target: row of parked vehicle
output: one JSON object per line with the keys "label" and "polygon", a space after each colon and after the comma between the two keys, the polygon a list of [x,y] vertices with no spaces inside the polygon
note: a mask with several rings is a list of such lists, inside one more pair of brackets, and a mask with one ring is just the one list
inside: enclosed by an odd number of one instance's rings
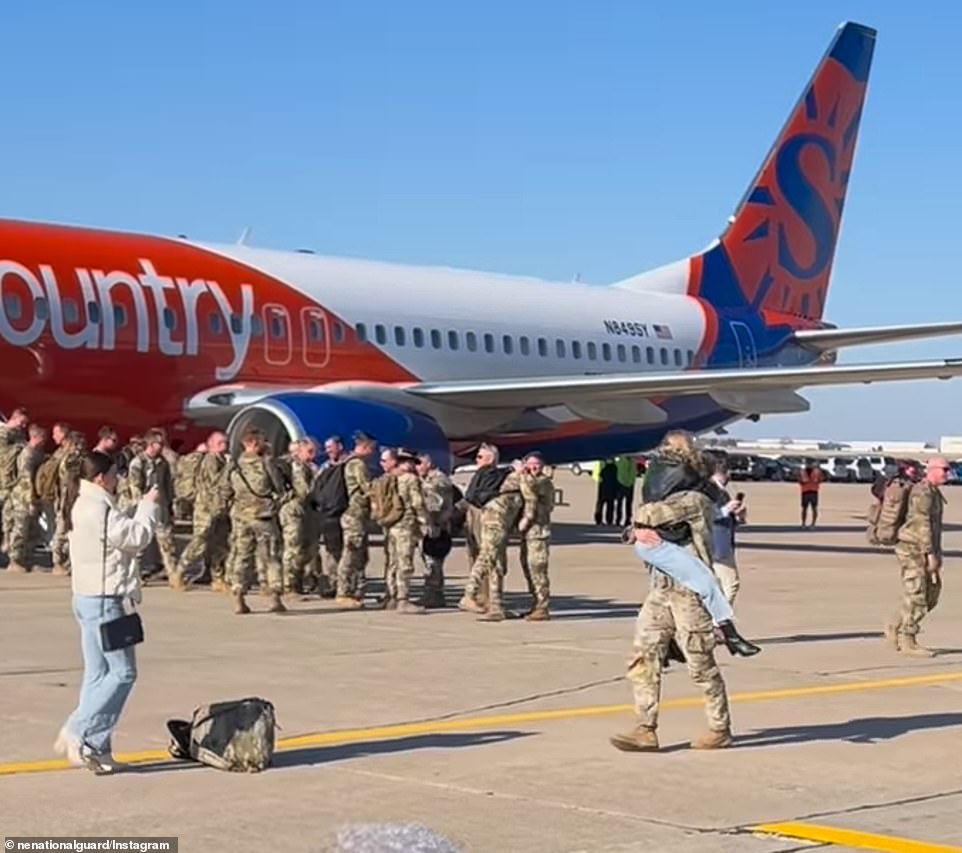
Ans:
{"label": "row of parked vehicle", "polygon": [[[839,455],[815,460],[828,482],[873,483],[878,476],[892,477],[911,465],[924,469],[924,463],[919,460],[878,455],[843,456]],[[727,453],[731,478],[739,480],[753,480],[798,481],[800,472],[806,463],[806,457],[787,455],[773,458],[741,453]],[[949,484],[962,484],[962,461],[951,462]]]}

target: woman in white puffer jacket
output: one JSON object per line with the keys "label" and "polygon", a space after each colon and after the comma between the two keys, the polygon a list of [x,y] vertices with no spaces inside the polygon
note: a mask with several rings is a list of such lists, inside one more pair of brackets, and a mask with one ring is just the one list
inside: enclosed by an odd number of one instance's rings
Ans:
{"label": "woman in white puffer jacket", "polygon": [[84,457],[78,496],[69,512],[70,528],[68,536],[72,571],[73,611],[81,632],[84,673],[78,705],[62,728],[54,747],[73,764],[86,767],[98,773],[113,772],[117,767],[112,755],[111,736],[137,677],[134,645],[108,652],[103,649],[100,626],[133,611],[142,598],[141,580],[135,557],[151,543],[158,517],[155,489],[141,500],[132,517],[118,508],[115,495],[118,479],[116,464],[108,455],[94,451]]}

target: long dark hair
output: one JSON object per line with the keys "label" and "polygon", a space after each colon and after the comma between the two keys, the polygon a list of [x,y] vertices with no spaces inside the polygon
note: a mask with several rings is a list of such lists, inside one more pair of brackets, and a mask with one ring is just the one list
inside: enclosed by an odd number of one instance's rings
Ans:
{"label": "long dark hair", "polygon": [[65,525],[68,532],[72,529],[72,510],[79,495],[79,480],[83,479],[92,482],[99,476],[107,474],[115,465],[115,461],[110,455],[97,451],[87,451],[82,454],[78,473],[68,467],[65,480],[63,500],[63,509]]}

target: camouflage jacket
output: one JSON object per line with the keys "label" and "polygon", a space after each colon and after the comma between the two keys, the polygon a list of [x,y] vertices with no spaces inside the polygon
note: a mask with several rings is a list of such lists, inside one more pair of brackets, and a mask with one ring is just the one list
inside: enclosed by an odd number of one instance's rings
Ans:
{"label": "camouflage jacket", "polygon": [[662,501],[638,504],[633,523],[638,527],[660,528],[684,522],[689,526],[692,539],[690,546],[696,556],[710,568],[713,561],[712,544],[712,536],[715,507],[713,501],[705,493],[695,490],[689,490],[674,493]]}
{"label": "camouflage jacket", "polygon": [[397,489],[404,507],[404,512],[397,524],[411,531],[424,531],[428,526],[428,520],[423,492],[420,478],[415,474],[405,471],[397,473]]}
{"label": "camouflage jacket", "polygon": [[286,504],[294,504],[302,509],[306,507],[313,483],[314,474],[310,466],[298,459],[292,459],[288,463],[286,472],[289,476],[289,487],[284,499]]}
{"label": "camouflage jacket", "polygon": [[194,506],[196,511],[205,512],[212,516],[221,516],[227,514],[227,505],[224,501],[222,491],[222,480],[226,477],[225,473],[228,463],[228,459],[226,455],[209,452],[202,457],[196,477]]}
{"label": "camouflage jacket", "polygon": [[535,499],[533,493],[522,493],[521,480],[521,473],[513,469],[504,480],[496,497],[487,502],[483,508],[481,520],[482,525],[496,525],[505,529],[509,530],[515,527],[522,513],[533,516],[535,511]]}
{"label": "camouflage jacket", "polygon": [[938,488],[923,480],[913,486],[909,495],[906,519],[898,533],[898,544],[911,546],[927,554],[942,555],[943,508],[946,500]]}
{"label": "camouflage jacket", "polygon": [[425,511],[429,527],[434,527],[440,530],[449,530],[451,520],[453,512],[454,494],[454,487],[449,477],[443,472],[437,469],[432,469],[422,481],[422,489],[425,501]]}
{"label": "camouflage jacket", "polygon": [[231,463],[229,472],[223,483],[223,496],[230,509],[230,518],[246,521],[262,520],[276,518],[285,489],[282,478],[276,468],[276,464],[272,458],[258,454],[243,452],[236,461]]}
{"label": "camouflage jacket", "polygon": [[0,490],[11,490],[16,482],[16,466],[21,452],[26,445],[26,438],[23,430],[18,428],[12,428],[6,425],[0,425]]}
{"label": "camouflage jacket", "polygon": [[37,502],[38,498],[36,491],[36,475],[40,466],[47,458],[42,448],[36,448],[26,445],[19,455],[17,465],[17,478],[9,496],[15,503],[28,505]]}
{"label": "camouflage jacket", "polygon": [[141,452],[131,461],[127,477],[127,496],[131,504],[137,504],[150,490],[156,486],[158,493],[157,503],[162,524],[166,523],[171,512],[174,495],[172,470],[164,453],[152,458]]}
{"label": "camouflage jacket", "polygon": [[547,538],[550,534],[550,520],[554,505],[554,497],[555,493],[553,480],[544,474],[534,476],[528,473],[521,473],[520,478],[521,493],[524,499],[524,510],[523,519],[527,521],[528,527],[525,534],[530,538]]}
{"label": "camouflage jacket", "polygon": [[59,461],[58,470],[59,477],[58,500],[56,511],[60,514],[67,515],[63,512],[67,506],[72,506],[74,500],[79,491],[79,485],[83,455],[80,451],[69,449],[64,449]]}
{"label": "camouflage jacket", "polygon": [[355,519],[368,519],[370,515],[370,478],[367,465],[364,459],[356,457],[350,459],[345,463],[344,474],[345,484],[349,502],[344,514]]}

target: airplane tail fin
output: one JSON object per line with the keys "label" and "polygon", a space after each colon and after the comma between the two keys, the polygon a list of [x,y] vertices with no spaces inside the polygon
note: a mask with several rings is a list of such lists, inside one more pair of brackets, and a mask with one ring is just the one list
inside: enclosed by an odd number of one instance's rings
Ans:
{"label": "airplane tail fin", "polygon": [[702,253],[614,285],[640,291],[683,289],[719,309],[751,309],[819,321],[823,315],[876,38],[876,30],[847,21],[838,30],[722,234]]}
{"label": "airplane tail fin", "polygon": [[688,293],[704,298],[717,308],[749,307],[758,311],[767,310],[818,320],[822,319],[875,44],[876,30],[847,21],[839,29],[716,245],[690,260]]}

